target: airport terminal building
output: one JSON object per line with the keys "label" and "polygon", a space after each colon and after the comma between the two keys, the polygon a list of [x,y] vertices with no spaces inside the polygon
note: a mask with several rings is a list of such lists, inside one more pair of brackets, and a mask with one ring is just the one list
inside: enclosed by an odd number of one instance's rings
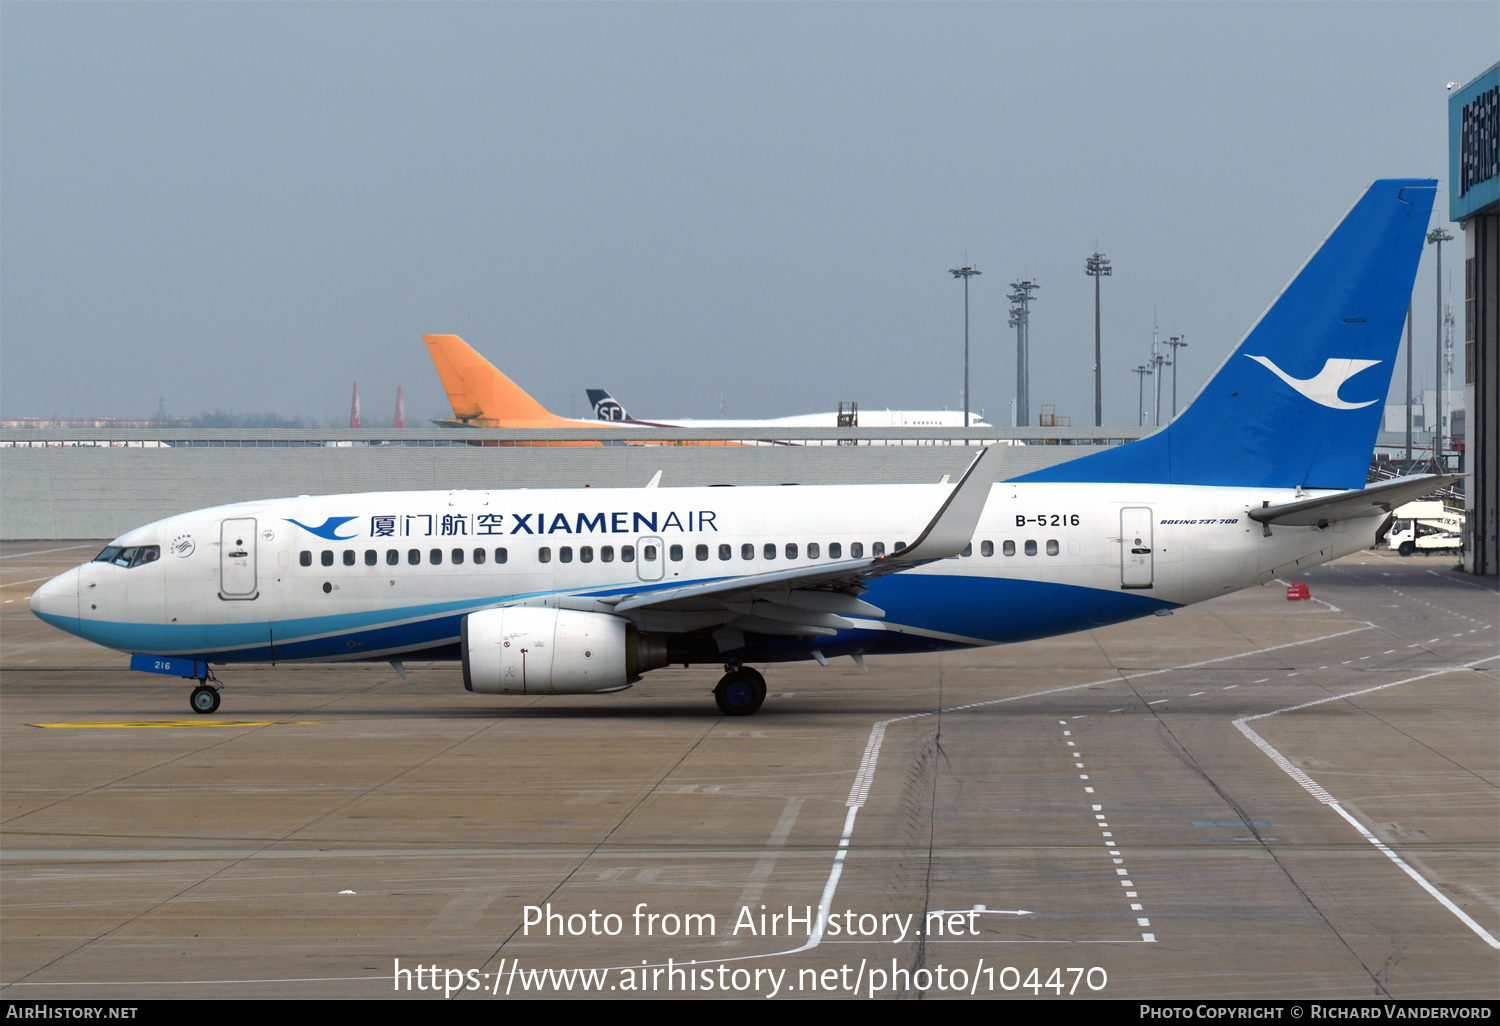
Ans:
{"label": "airport terminal building", "polygon": [[1497,405],[1500,401],[1500,384],[1497,380],[1497,337],[1500,333],[1500,66],[1499,62],[1460,89],[1454,90],[1449,99],[1449,216],[1462,227],[1465,264],[1464,343],[1464,389],[1466,416],[1463,437],[1467,468],[1474,474],[1467,487],[1469,514],[1465,528],[1464,565],[1469,572],[1492,575],[1500,572],[1497,477],[1500,442],[1497,438]]}

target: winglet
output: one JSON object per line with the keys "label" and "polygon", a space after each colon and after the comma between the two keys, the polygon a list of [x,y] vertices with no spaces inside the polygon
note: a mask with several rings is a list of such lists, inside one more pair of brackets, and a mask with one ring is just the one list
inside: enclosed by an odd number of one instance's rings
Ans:
{"label": "winglet", "polygon": [[423,335],[457,420],[477,426],[530,428],[568,426],[578,426],[573,422],[554,415],[456,335]]}
{"label": "winglet", "polygon": [[900,562],[913,562],[933,560],[959,555],[972,539],[1002,462],[994,446],[986,446],[979,451],[945,502],[914,543],[899,552],[886,555],[885,559]]}

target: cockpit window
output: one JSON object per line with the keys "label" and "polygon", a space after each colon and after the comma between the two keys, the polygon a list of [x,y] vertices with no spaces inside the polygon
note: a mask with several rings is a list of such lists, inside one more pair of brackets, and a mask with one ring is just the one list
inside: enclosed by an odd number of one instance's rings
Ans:
{"label": "cockpit window", "polygon": [[160,546],[146,546],[122,547],[108,546],[93,560],[97,562],[105,562],[126,568],[138,566],[158,560],[160,556]]}

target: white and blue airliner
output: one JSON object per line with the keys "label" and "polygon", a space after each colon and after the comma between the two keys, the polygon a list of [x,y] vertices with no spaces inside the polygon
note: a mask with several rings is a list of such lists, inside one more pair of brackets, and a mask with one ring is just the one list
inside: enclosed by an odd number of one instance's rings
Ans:
{"label": "white and blue airliner", "polygon": [[1180,415],[1147,439],[997,483],[997,459],[982,449],[956,485],[389,492],[270,499],[184,513],[127,532],[87,563],[46,582],[30,599],[34,614],[62,630],[132,655],[133,668],[194,679],[190,705],[201,714],[218,709],[220,683],[210,668],[242,663],[457,660],[470,692],[527,695],[605,693],[629,688],[651,669],[678,663],[724,666],[714,697],[725,715],[751,715],[765,699],[765,679],[748,664],[930,651],[1025,641],[1171,611],[1370,547],[1395,507],[1454,479],[1437,476],[1408,477],[1365,487],[1369,463],[1435,194],[1433,180],[1381,180],[1370,186]]}

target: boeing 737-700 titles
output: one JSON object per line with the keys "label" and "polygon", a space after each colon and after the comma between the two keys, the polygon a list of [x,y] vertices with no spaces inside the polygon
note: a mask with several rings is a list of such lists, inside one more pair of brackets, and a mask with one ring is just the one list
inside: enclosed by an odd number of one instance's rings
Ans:
{"label": "boeing 737-700 titles", "polygon": [[957,485],[399,492],[272,499],[185,513],[130,531],[89,562],[46,583],[30,599],[34,614],[65,631],[133,655],[133,667],[197,680],[190,704],[205,714],[219,707],[219,685],[209,668],[247,662],[457,659],[466,689],[485,694],[576,694],[621,691],[668,662],[723,665],[714,697],[725,714],[753,714],[766,694],[757,663],[963,648],[1040,638],[1171,611],[1369,547],[1394,508],[1455,478],[1414,476],[1365,487],[1368,464],[1435,193],[1434,180],[1381,180],[1369,187],[1188,406],[1168,427],[1142,440],[998,483],[995,454],[981,449]]}

